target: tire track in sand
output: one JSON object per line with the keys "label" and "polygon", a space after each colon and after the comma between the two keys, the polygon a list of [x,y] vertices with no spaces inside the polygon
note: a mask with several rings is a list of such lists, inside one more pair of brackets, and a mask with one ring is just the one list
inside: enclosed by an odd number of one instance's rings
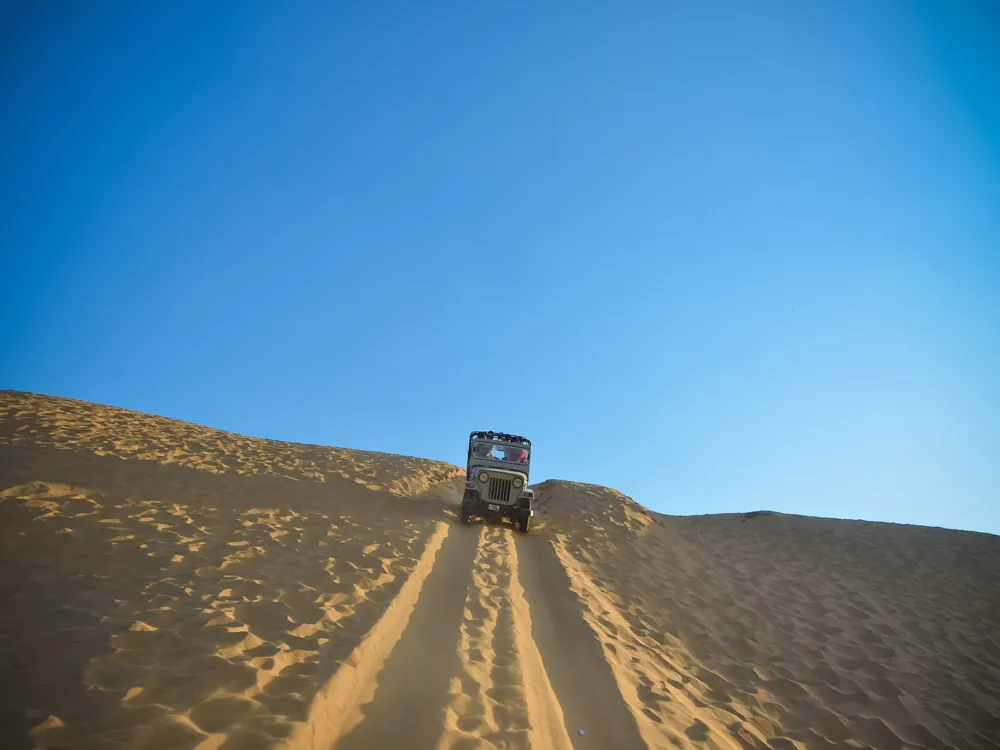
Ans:
{"label": "tire track in sand", "polygon": [[[517,536],[514,542],[518,559],[518,574],[530,616],[531,637],[540,655],[544,672],[550,680],[574,748],[614,748],[618,750],[647,747],[641,736],[635,718],[622,696],[597,636],[584,618],[582,606],[572,589],[569,578],[549,539],[543,535]],[[581,728],[586,732],[583,736],[577,734]]]}
{"label": "tire track in sand", "polygon": [[[373,748],[434,748],[440,737],[449,696],[449,685],[453,676],[461,673],[461,664],[456,646],[459,642],[467,591],[473,575],[473,564],[484,529],[478,534],[462,533],[461,527],[452,527],[457,533],[448,533],[432,563],[432,569],[417,591],[408,621],[399,630],[401,636],[386,645],[386,651],[391,650],[381,669],[375,668],[370,680],[374,697],[359,709],[364,718],[334,742],[338,750],[369,750]],[[331,747],[334,743],[315,747]]]}
{"label": "tire track in sand", "polygon": [[375,691],[376,679],[407,626],[428,577],[433,569],[451,528],[450,524],[438,523],[414,569],[382,616],[326,684],[314,697],[306,720],[282,743],[283,747],[298,747],[321,748],[332,747],[339,739],[362,721],[362,706],[370,701]]}
{"label": "tire track in sand", "polygon": [[548,750],[645,747],[634,719],[623,700],[594,633],[585,619],[567,574],[546,536],[524,537],[505,528],[484,526],[476,530],[441,524],[429,540],[417,566],[387,610],[313,702],[308,719],[287,741],[285,746],[366,750],[370,748],[500,748],[529,747]]}
{"label": "tire track in sand", "polygon": [[527,743],[528,717],[511,632],[510,605],[506,592],[509,588],[510,569],[503,529],[483,526],[478,535],[479,541],[473,567],[472,578],[466,590],[458,650],[461,671],[451,679],[451,688],[445,713],[443,734],[437,746],[439,750],[459,750],[469,747],[484,748],[484,741],[505,746],[525,747]]}
{"label": "tire track in sand", "polygon": [[463,750],[467,748],[535,748],[547,750],[570,750],[571,744],[565,730],[559,705],[531,637],[530,615],[517,574],[517,555],[510,528],[488,526],[483,529],[474,563],[473,578],[466,595],[460,641],[458,645],[462,672],[452,679],[452,689],[442,737],[437,750]]}
{"label": "tire track in sand", "polygon": [[548,675],[540,652],[534,639],[533,626],[530,608],[522,585],[517,546],[512,536],[508,535],[506,539],[511,563],[511,577],[510,592],[515,636],[531,725],[529,735],[530,747],[548,750],[570,750],[572,744],[565,722],[563,712]]}

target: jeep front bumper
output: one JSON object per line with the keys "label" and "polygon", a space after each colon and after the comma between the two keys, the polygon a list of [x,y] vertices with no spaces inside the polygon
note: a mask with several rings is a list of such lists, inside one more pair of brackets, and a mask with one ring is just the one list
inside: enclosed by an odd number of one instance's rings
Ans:
{"label": "jeep front bumper", "polygon": [[478,515],[496,514],[510,518],[519,518],[525,515],[534,516],[534,511],[531,507],[533,500],[532,494],[522,493],[512,501],[500,502],[483,497],[479,489],[472,483],[467,483],[466,488],[466,494],[463,502],[471,514]]}
{"label": "jeep front bumper", "polygon": [[534,510],[521,508],[515,505],[502,505],[480,500],[473,507],[473,513],[477,515],[488,515],[492,514],[499,515],[510,518],[519,518],[525,515],[534,516]]}

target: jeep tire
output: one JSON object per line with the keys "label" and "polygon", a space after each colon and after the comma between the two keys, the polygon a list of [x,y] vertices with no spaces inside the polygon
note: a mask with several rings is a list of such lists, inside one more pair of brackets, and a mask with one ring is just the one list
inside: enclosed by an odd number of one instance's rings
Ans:
{"label": "jeep tire", "polygon": [[528,533],[529,530],[530,516],[528,513],[524,513],[519,516],[517,523],[517,527],[520,533]]}

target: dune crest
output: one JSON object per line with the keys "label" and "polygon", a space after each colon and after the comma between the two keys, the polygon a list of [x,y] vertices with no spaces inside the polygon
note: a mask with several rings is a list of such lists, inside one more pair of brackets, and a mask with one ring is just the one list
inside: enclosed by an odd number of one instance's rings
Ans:
{"label": "dune crest", "polygon": [[760,513],[676,518],[654,513],[614,490],[558,480],[536,484],[537,524],[528,536],[504,526],[456,524],[464,471],[450,464],[409,457],[263,440],[86,402],[0,391],[0,535],[3,561],[0,662],[0,747],[149,748],[675,748],[967,748],[1000,746],[1000,539],[986,534]]}

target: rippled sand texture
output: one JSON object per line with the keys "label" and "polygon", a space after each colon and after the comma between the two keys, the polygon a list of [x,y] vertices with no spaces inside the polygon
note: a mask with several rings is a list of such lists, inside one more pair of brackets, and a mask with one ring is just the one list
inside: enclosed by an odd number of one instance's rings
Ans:
{"label": "rippled sand texture", "polygon": [[613,490],[555,481],[536,488],[556,550],[587,610],[586,618],[599,636],[624,698],[634,707],[642,735],[650,745],[845,748],[1000,747],[1000,537],[915,526],[821,519],[769,513],[674,518],[653,513]]}
{"label": "rippled sand texture", "polygon": [[560,481],[537,485],[539,512],[531,535],[520,535],[507,526],[456,523],[464,472],[453,465],[413,458],[252,439],[157,417],[58,398],[2,391],[0,402],[0,748],[561,748],[1000,747],[1000,541],[996,537],[926,528],[762,514],[684,518],[656,515],[614,490]]}

